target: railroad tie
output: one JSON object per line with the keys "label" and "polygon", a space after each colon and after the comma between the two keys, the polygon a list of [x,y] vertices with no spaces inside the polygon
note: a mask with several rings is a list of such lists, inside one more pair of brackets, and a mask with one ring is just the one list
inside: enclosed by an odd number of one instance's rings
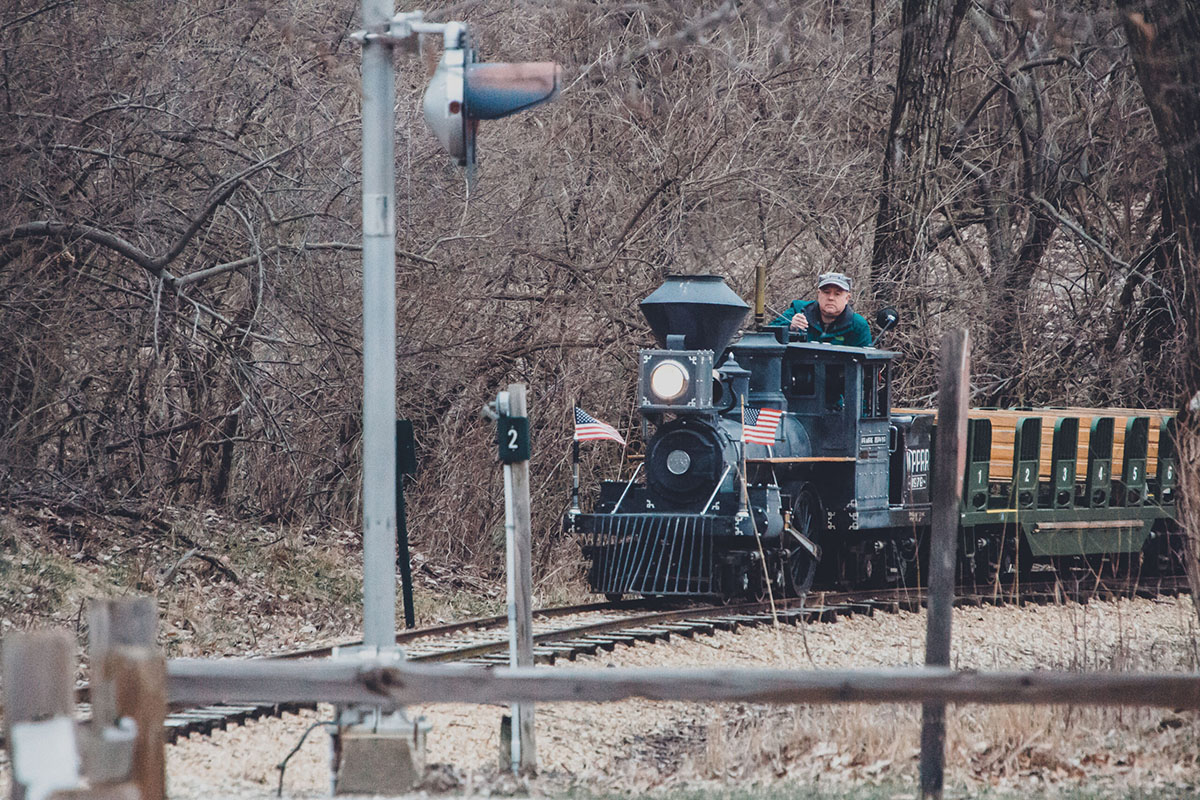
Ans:
{"label": "railroad tie", "polygon": [[594,655],[600,646],[595,642],[580,638],[576,639],[565,640],[560,644],[571,647],[577,654]]}
{"label": "railroad tie", "polygon": [[620,643],[628,646],[632,646],[645,639],[625,633],[605,633],[602,637],[610,640],[615,643]]}
{"label": "railroad tie", "polygon": [[714,617],[710,618],[702,618],[696,621],[712,626],[716,629],[732,632],[737,630],[740,623],[734,619],[729,617]]}
{"label": "railroad tie", "polygon": [[867,600],[865,602],[874,608],[885,613],[892,614],[897,614],[901,610],[899,602],[895,600]]}
{"label": "railroad tie", "polygon": [[700,626],[685,622],[683,623],[663,623],[656,626],[667,630],[673,633],[684,636],[689,638],[693,638],[700,628],[707,627],[710,634],[711,632],[711,626]]}
{"label": "railroad tie", "polygon": [[617,642],[608,636],[591,635],[580,638],[584,641],[595,644],[599,649],[612,652],[615,648]]}

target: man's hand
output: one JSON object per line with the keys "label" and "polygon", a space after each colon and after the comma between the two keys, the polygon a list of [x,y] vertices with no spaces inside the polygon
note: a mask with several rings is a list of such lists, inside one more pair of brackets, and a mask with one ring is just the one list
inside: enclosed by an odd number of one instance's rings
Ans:
{"label": "man's hand", "polygon": [[789,329],[793,331],[807,331],[809,324],[807,317],[802,313],[798,313],[792,318]]}

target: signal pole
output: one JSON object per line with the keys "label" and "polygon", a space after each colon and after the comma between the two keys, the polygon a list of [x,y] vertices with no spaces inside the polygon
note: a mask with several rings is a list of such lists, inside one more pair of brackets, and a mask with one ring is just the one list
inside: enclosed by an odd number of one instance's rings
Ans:
{"label": "signal pole", "polygon": [[[396,556],[397,506],[396,502],[395,397],[395,262],[394,83],[393,42],[389,34],[394,11],[392,0],[362,0],[362,80],[363,391],[362,424],[363,611],[363,645],[334,656],[384,661],[403,657],[395,642]],[[407,720],[402,709],[392,706],[339,706],[332,750],[333,793],[338,794],[380,794],[407,790],[421,780],[424,767],[424,731]]]}
{"label": "signal pole", "polygon": [[[443,144],[469,170],[473,167],[475,131],[478,119],[497,119],[552,99],[558,92],[560,70],[556,64],[482,64],[473,80],[468,80],[467,62],[476,62],[465,22],[426,23],[420,10],[395,15],[393,0],[362,0],[363,29],[351,36],[362,45],[363,358],[362,489],[363,539],[363,645],[335,655],[385,661],[404,657],[395,643],[397,489],[397,464],[395,448],[396,318],[395,294],[394,47],[417,50],[422,35],[441,32],[445,39],[444,56],[424,99],[426,121]],[[412,788],[423,774],[425,724],[409,722],[401,709],[394,706],[339,707],[334,746],[335,793],[390,794]]]}
{"label": "signal pole", "polygon": [[[363,249],[363,476],[362,492],[364,536],[363,624],[364,646],[382,653],[395,647],[396,471],[394,440],[395,412],[395,258],[394,87],[393,46],[385,37],[365,37],[362,53],[363,98],[362,103],[363,147],[362,155]],[[362,0],[363,26],[368,33],[387,34],[394,13],[392,0]]]}

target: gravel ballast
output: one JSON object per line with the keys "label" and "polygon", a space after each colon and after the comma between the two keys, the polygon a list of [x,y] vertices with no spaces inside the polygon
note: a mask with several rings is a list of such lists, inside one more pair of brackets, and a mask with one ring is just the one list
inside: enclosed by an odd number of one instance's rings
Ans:
{"label": "gravel ballast", "polygon": [[[713,790],[781,782],[830,787],[876,784],[898,787],[895,797],[914,796],[921,710],[906,706],[841,706],[791,707],[736,704],[654,703],[638,700],[615,703],[543,705],[537,709],[538,778],[521,783],[497,773],[498,735],[503,708],[453,705],[408,709],[430,721],[427,792],[448,791],[475,796],[513,793],[558,796],[572,790],[642,793],[679,787]],[[948,796],[969,796],[984,790],[1045,796],[1084,787],[1117,796],[1134,788],[1156,797],[1193,796],[1200,781],[1200,731],[1195,714],[1153,709],[1096,709],[1014,706],[951,708],[948,717],[947,772]],[[1196,615],[1189,597],[1044,606],[959,608],[954,613],[953,666],[985,670],[1052,669],[1185,671],[1197,669]],[[915,665],[924,661],[925,614],[900,613],[844,618],[836,624],[769,627],[626,647],[558,665],[564,667],[756,667],[820,669]],[[324,706],[317,711],[257,723],[174,745],[167,749],[169,794],[178,800],[275,797],[279,765],[310,725],[331,717],[332,709]],[[284,797],[307,798],[329,796],[329,737],[318,727],[292,757],[284,779]]]}
{"label": "gravel ballast", "polygon": [[[920,709],[896,706],[779,707],[626,701],[617,703],[544,705],[537,709],[537,745],[541,776],[522,788],[496,775],[501,708],[446,705],[408,710],[432,722],[427,761],[441,765],[431,772],[428,789],[452,789],[474,795],[520,790],[555,795],[572,786],[638,792],[674,787],[733,786],[788,781],[857,785],[883,781],[905,787],[915,781]],[[1094,786],[1118,792],[1133,786],[1164,796],[1188,796],[1200,780],[1196,716],[1154,709],[1078,709],[1016,706],[950,709],[947,783],[964,789],[992,787],[1019,793]],[[963,608],[954,611],[954,666],[987,670],[1056,669],[1185,671],[1196,669],[1196,617],[1189,597],[1048,606]],[[925,614],[902,614],[848,617],[835,624],[756,629],[618,649],[560,667],[786,667],[809,669],[915,665],[923,661]],[[262,722],[168,749],[171,798],[207,800],[218,786],[224,796],[273,797],[280,762],[308,725],[330,715],[326,707],[321,712]],[[285,777],[284,797],[320,797],[329,792],[328,737],[318,729],[292,759]]]}

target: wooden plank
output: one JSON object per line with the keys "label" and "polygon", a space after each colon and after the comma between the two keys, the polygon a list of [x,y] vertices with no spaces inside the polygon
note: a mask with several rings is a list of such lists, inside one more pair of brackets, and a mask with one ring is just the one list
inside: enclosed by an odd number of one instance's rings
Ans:
{"label": "wooden plank", "polygon": [[1200,710],[1200,673],[1124,673],[1109,671],[1086,673],[1043,671],[1015,672],[956,671],[943,667],[802,671],[755,669],[605,669],[487,668],[407,662],[348,663],[326,660],[279,662],[260,660],[171,660],[167,666],[169,699],[172,703],[203,704],[217,702],[290,702],[313,701],[374,704],[391,701],[405,706],[426,703],[506,704],[512,702],[609,702],[638,697],[661,701],[805,703],[918,703],[1041,704],[1103,706],[1143,706]]}
{"label": "wooden plank", "polygon": [[[1006,409],[969,409],[969,419],[989,419],[992,424],[992,446],[989,470],[992,481],[1004,483],[1012,480],[1013,446],[1016,425],[1021,418],[1040,417],[1042,421],[1042,435],[1040,445],[1040,472],[1045,480],[1052,474],[1052,449],[1054,422],[1063,417],[1077,417],[1080,421],[1079,437],[1077,446],[1076,473],[1081,482],[1086,475],[1088,444],[1091,420],[1096,417],[1114,416],[1113,479],[1120,479],[1123,466],[1125,424],[1132,417],[1149,417],[1151,421],[1147,454],[1147,477],[1156,476],[1159,437],[1162,420],[1174,417],[1177,411],[1167,409],[1090,408],[1071,407],[1067,408],[1035,408],[1026,410]],[[893,413],[920,414],[937,414],[928,409],[893,409]]]}

